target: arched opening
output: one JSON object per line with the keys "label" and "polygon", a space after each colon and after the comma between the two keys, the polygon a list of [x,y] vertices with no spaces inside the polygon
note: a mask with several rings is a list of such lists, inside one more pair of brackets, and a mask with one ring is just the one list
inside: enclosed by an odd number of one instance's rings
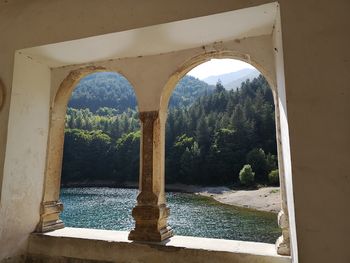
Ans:
{"label": "arched opening", "polygon": [[[160,111],[164,114],[168,107],[171,95],[178,81],[183,78],[186,74],[197,66],[213,58],[221,58],[238,59],[247,62],[259,70],[264,77],[260,76],[256,79],[250,82],[244,83],[238,91],[243,88],[244,89],[250,88],[258,83],[264,86],[270,86],[271,88],[267,89],[262,93],[260,93],[259,97],[269,96],[272,103],[272,111],[276,112],[275,116],[272,119],[272,124],[276,125],[273,130],[269,129],[273,134],[276,130],[276,136],[274,139],[275,150],[272,149],[272,153],[265,152],[263,148],[257,145],[259,147],[254,147],[245,153],[244,162],[247,162],[247,155],[249,154],[251,158],[259,158],[264,155],[266,161],[278,160],[279,164],[278,166],[281,189],[280,195],[282,200],[278,202],[280,207],[276,210],[281,210],[278,217],[278,221],[279,225],[282,229],[282,237],[284,244],[288,248],[278,252],[282,254],[289,254],[289,228],[288,220],[286,215],[288,214],[286,202],[284,179],[284,174],[282,156],[280,141],[281,136],[280,131],[278,102],[278,94],[275,83],[276,83],[273,71],[266,69],[248,55],[236,54],[235,52],[227,51],[223,51],[207,54],[203,54],[190,59],[184,63],[182,67],[171,76],[164,90],[161,102],[161,107]],[[185,150],[184,154],[186,158],[191,170],[194,166],[193,159],[190,155],[195,155],[199,148],[199,144],[191,137],[186,136],[186,138],[178,137],[177,147],[182,145]],[[216,133],[217,139],[221,139],[218,137],[224,137],[230,133],[234,134],[235,125],[231,125],[232,130],[221,127],[219,132]],[[274,242],[281,230],[277,230],[274,237],[263,240],[254,240],[257,241]],[[173,118],[172,114],[168,112],[168,118]],[[218,170],[213,169],[208,172],[218,172]],[[233,172],[236,173],[236,178],[240,178],[236,171]],[[278,172],[274,172],[274,177],[275,177]],[[227,140],[221,140],[225,144]],[[273,220],[276,222],[276,215]],[[200,126],[206,126],[203,125],[196,124]],[[173,213],[177,213],[173,209]],[[215,141],[220,143],[220,140]],[[169,140],[167,137],[165,141]],[[208,119],[213,119],[212,117]],[[191,144],[190,146],[186,144]]]}
{"label": "arched opening", "polygon": [[[48,146],[48,154],[41,219],[37,231],[44,232],[63,227],[62,218],[67,226],[76,227],[125,230],[130,229],[131,220],[131,210],[136,200],[136,191],[125,189],[121,191],[110,187],[119,187],[125,184],[137,185],[139,169],[139,153],[140,127],[138,119],[137,100],[132,86],[126,78],[118,73],[109,71],[103,68],[90,67],[72,71],[61,84],[54,99],[51,115],[51,122]],[[65,206],[65,210],[62,214],[62,202]]]}

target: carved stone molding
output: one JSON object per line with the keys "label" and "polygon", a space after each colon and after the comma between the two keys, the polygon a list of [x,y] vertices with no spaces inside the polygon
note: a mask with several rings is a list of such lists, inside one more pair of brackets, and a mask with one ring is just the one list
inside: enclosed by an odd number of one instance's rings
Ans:
{"label": "carved stone molding", "polygon": [[169,216],[169,209],[164,204],[160,205],[156,205],[150,206],[142,205],[138,205],[132,210],[132,215],[135,220],[135,229],[130,232],[129,237],[130,240],[141,241],[147,241],[160,242],[164,240],[173,236],[173,231],[167,224],[167,219]]}
{"label": "carved stone molding", "polygon": [[278,254],[280,255],[284,255],[288,256],[291,254],[290,245],[289,225],[288,215],[282,210],[281,210],[278,215],[278,224],[281,229],[282,229],[282,235],[277,239],[276,244],[276,249]]}
{"label": "carved stone molding", "polygon": [[36,232],[38,232],[42,233],[58,229],[64,228],[64,223],[59,219],[59,215],[63,210],[63,204],[59,201],[50,201],[48,202],[43,202],[41,205],[41,212],[40,221],[37,227]]}

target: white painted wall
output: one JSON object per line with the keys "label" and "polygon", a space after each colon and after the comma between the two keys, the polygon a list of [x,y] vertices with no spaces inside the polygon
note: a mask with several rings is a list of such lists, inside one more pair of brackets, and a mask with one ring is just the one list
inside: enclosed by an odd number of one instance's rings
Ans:
{"label": "white painted wall", "polygon": [[0,259],[5,258],[13,253],[26,250],[28,235],[34,230],[39,218],[39,206],[42,196],[43,177],[45,168],[45,159],[48,130],[50,87],[50,69],[46,66],[38,63],[31,59],[20,54],[16,54],[12,90],[12,94],[10,108],[6,154],[4,169],[4,177],[0,211]]}

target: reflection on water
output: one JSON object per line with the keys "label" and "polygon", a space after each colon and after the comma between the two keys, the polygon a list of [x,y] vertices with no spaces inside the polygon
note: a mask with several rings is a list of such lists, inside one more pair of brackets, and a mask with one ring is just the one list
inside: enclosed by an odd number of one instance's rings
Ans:
{"label": "reflection on water", "polygon": [[[175,193],[171,192],[167,194],[167,203],[170,208],[171,214],[169,220],[169,224],[174,230],[176,235],[181,235],[229,239],[274,243],[277,238],[281,233],[277,225],[277,216],[273,214],[262,212],[258,212],[237,208],[219,203],[209,198],[187,193]],[[66,188],[61,190],[61,199],[64,204],[64,210],[61,217],[67,227],[77,227],[117,230],[131,230],[134,225],[134,221],[131,215],[131,211],[135,204],[138,190],[134,189],[114,188]]]}

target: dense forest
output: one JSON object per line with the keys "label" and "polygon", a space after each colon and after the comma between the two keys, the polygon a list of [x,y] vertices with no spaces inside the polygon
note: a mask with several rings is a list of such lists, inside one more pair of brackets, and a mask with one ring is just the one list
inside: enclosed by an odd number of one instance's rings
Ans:
{"label": "dense forest", "polygon": [[[207,185],[248,185],[278,183],[271,175],[276,174],[277,164],[273,96],[265,79],[261,76],[251,81],[242,82],[240,89],[227,91],[220,82],[213,86],[190,76],[185,76],[176,87],[170,101],[166,131],[166,182]],[[82,80],[74,91],[67,111],[62,179],[64,186],[73,183],[105,182],[121,185],[126,182],[134,182],[138,180],[139,162],[140,125],[138,118],[136,99],[133,90],[127,80],[121,76],[113,73],[100,73],[90,75]]]}

